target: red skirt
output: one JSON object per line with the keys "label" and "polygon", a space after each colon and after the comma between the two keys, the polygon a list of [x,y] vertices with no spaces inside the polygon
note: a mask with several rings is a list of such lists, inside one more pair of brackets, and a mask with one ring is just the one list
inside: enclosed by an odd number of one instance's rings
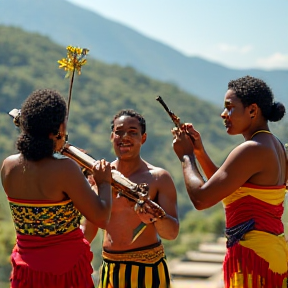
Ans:
{"label": "red skirt", "polygon": [[70,232],[62,235],[43,237],[17,234],[17,243],[14,248],[11,255],[12,271],[10,280],[11,284],[10,288],[94,288],[92,277],[93,269],[91,265],[93,254],[90,249],[90,244],[85,240],[81,230],[78,228]]}

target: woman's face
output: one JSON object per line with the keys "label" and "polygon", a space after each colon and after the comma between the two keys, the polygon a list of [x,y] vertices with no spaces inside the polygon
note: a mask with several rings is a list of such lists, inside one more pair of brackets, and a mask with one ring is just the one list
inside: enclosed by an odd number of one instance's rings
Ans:
{"label": "woman's face", "polygon": [[244,107],[241,101],[236,95],[236,94],[233,90],[229,89],[226,93],[225,95],[224,102],[224,109],[222,113],[221,112],[221,116],[224,121],[224,125],[226,128],[227,133],[231,135],[243,134],[250,126],[251,122],[251,117],[250,110],[252,110],[248,107]]}
{"label": "woman's face", "polygon": [[61,151],[66,141],[66,133],[67,121],[67,117],[64,122],[60,125],[59,129],[59,133],[58,133],[57,137],[54,138],[55,144],[54,151]]}

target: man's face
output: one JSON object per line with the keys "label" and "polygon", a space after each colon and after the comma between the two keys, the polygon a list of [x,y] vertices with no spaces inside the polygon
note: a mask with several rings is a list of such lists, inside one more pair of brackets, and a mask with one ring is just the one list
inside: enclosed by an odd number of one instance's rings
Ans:
{"label": "man's face", "polygon": [[140,153],[141,146],[145,142],[146,138],[146,133],[142,135],[141,132],[141,127],[139,121],[136,117],[132,117],[124,115],[114,120],[114,128],[111,134],[111,140],[115,153],[119,159],[128,159],[138,157]]}

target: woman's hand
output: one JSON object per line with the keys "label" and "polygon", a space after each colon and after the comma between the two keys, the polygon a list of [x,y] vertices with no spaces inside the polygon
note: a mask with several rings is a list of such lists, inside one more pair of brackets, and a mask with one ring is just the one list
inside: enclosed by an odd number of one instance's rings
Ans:
{"label": "woman's hand", "polygon": [[194,147],[193,142],[194,140],[192,134],[191,137],[187,134],[186,124],[182,125],[181,129],[176,127],[171,130],[173,137],[173,148],[180,161],[182,161],[184,155],[192,155],[194,152]]}
{"label": "woman's hand", "polygon": [[[106,161],[105,159],[101,159],[96,161],[93,167],[93,176],[94,180],[98,186],[105,182],[111,184],[112,179],[110,162]],[[91,183],[92,181],[90,180],[89,182]]]}
{"label": "woman's hand", "polygon": [[181,128],[188,134],[192,137],[193,141],[194,152],[196,156],[200,154],[200,153],[204,151],[204,147],[202,141],[200,133],[196,130],[194,128],[192,124],[190,123],[184,123]]}

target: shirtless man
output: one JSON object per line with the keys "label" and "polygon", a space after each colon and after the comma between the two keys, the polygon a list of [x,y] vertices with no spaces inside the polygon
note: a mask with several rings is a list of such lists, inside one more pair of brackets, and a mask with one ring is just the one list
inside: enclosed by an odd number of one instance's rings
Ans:
{"label": "shirtless man", "polygon": [[[142,288],[146,287],[165,288],[170,287],[170,278],[163,246],[160,238],[172,240],[177,237],[179,230],[176,189],[169,173],[163,169],[152,165],[141,158],[140,154],[141,146],[145,143],[147,136],[145,119],[133,110],[122,110],[114,116],[111,125],[111,141],[117,158],[111,165],[133,182],[138,184],[146,182],[149,186],[149,197],[163,208],[166,213],[164,217],[158,218],[142,209],[132,201],[114,191],[111,218],[104,232],[103,247],[103,262],[101,267],[99,288],[113,287],[117,288],[132,287]],[[83,232],[87,240],[91,242],[97,233],[97,227],[87,221]]]}

